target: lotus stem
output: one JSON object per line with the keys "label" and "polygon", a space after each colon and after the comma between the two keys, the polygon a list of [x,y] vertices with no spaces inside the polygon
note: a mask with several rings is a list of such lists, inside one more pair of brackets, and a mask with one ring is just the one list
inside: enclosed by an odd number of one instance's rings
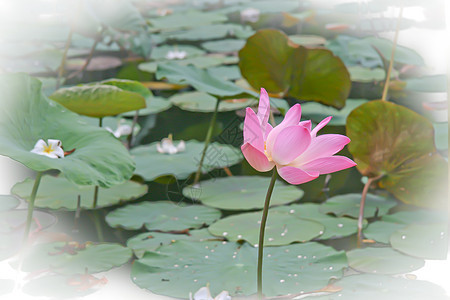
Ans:
{"label": "lotus stem", "polygon": [[369,178],[364,186],[361,199],[360,206],[358,221],[357,243],[357,247],[360,248],[362,243],[362,231],[364,216],[365,201],[367,196],[368,191],[372,183],[377,180],[381,178],[383,175],[379,175],[379,176]]}
{"label": "lotus stem", "polygon": [[197,171],[195,175],[194,181],[193,185],[196,185],[199,181],[203,164],[209,144],[210,143],[213,131],[216,121],[220,102],[217,98],[217,100],[215,108],[207,133],[205,141],[204,148],[202,154]]}
{"label": "lotus stem", "polygon": [[139,110],[136,110],[135,115],[134,114],[131,128],[131,132],[129,136],[127,137],[127,141],[126,146],[128,150],[132,148],[131,147],[133,143],[133,136],[134,130],[136,126],[138,120],[139,114]]}
{"label": "lotus stem", "polygon": [[396,29],[394,37],[390,60],[389,65],[387,72],[381,100],[386,102],[387,98],[387,95],[389,87],[391,72],[392,71],[395,54],[398,38],[400,27],[400,22],[402,17],[403,9],[403,3],[400,8],[400,10],[396,26]]}
{"label": "lotus stem", "polygon": [[267,220],[271,197],[277,177],[277,170],[278,169],[274,168],[271,180],[268,189],[264,205],[262,217],[260,227],[260,231],[258,247],[258,254],[257,277],[257,297],[259,300],[263,299],[263,295],[262,290],[263,287],[262,282],[262,275],[263,255],[264,239],[266,222]]}
{"label": "lotus stem", "polygon": [[104,237],[102,227],[100,220],[99,211],[97,210],[95,210],[91,213],[93,213],[93,220],[97,235],[99,242],[104,242]]}
{"label": "lotus stem", "polygon": [[36,175],[35,181],[32,190],[29,203],[25,230],[24,232],[23,241],[22,245],[25,246],[28,241],[31,224],[33,215],[35,200],[42,176],[42,172],[38,172]]}
{"label": "lotus stem", "polygon": [[72,39],[73,31],[72,27],[71,27],[69,32],[67,40],[65,46],[62,59],[60,65],[58,69],[58,72],[56,84],[56,89],[58,89],[59,88],[61,83],[61,79],[64,73],[65,65],[67,58],[68,51],[70,47]]}

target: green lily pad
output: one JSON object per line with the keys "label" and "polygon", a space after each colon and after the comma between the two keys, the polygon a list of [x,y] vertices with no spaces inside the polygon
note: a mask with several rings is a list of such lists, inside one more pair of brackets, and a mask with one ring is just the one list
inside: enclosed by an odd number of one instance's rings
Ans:
{"label": "green lily pad", "polygon": [[178,60],[162,60],[154,62],[150,62],[142,63],[138,66],[139,69],[146,72],[153,73],[157,72],[158,66],[167,64],[168,63],[174,64],[182,66],[192,65],[199,69],[203,69],[211,67],[218,66],[222,64],[226,61],[226,58],[222,56],[199,56],[195,57]]}
{"label": "green lily pad", "polygon": [[398,300],[417,300],[430,299],[443,300],[448,298],[445,294],[445,290],[435,284],[426,281],[406,279],[404,278],[381,275],[366,274],[346,276],[333,284],[342,289],[334,294],[316,297],[313,299],[328,300],[338,300],[342,299],[351,300],[377,300],[381,299]]}
{"label": "green lily pad", "polygon": [[191,57],[203,55],[206,52],[196,47],[188,45],[164,45],[162,46],[156,47],[152,49],[151,58],[151,59],[156,60],[165,60],[167,55],[170,51],[174,51],[183,52],[185,53],[186,57]]}
{"label": "green lily pad", "polygon": [[244,40],[234,39],[224,39],[222,40],[214,41],[210,41],[202,43],[201,46],[205,49],[210,52],[234,52],[238,51],[245,45],[245,41]]}
{"label": "green lily pad", "polygon": [[4,295],[12,292],[14,288],[15,284],[13,280],[7,279],[0,279],[0,295]]}
{"label": "green lily pad", "polygon": [[[0,112],[0,154],[7,156],[22,163],[35,171],[44,171],[52,169],[60,170],[67,179],[78,184],[96,184],[102,186],[107,186],[120,183],[131,177],[134,167],[134,163],[124,146],[107,132],[102,129],[86,125],[76,114],[69,112],[60,105],[48,99],[40,93],[40,82],[24,74],[4,75],[0,78],[1,90],[1,96],[5,109]],[[75,148],[75,152],[61,159],[54,159],[30,152],[39,139],[59,139],[66,150]]]}
{"label": "green lily pad", "polygon": [[[69,181],[63,177],[58,177],[43,175],[36,197],[35,204],[36,207],[42,207],[54,209],[76,210],[77,206],[78,196],[80,196],[80,209],[93,209],[94,186],[90,186],[86,185],[82,186],[76,185]],[[99,188],[97,207],[105,207],[115,205],[121,202],[135,199],[147,194],[147,186],[131,181],[126,182],[106,188]],[[32,188],[34,184],[34,180],[30,179],[24,181],[16,184],[12,189],[12,193],[20,197],[29,201]]]}
{"label": "green lily pad", "polygon": [[[107,85],[114,86],[126,91],[136,93],[142,96],[146,101],[150,99],[153,95],[150,90],[141,83],[137,81],[124,79],[120,79],[112,78],[113,79],[109,79],[97,82],[92,83],[89,85]],[[140,108],[144,108],[145,106],[144,107],[140,107]]]}
{"label": "green lily pad", "polygon": [[[22,232],[26,223],[27,215],[27,209],[16,209],[18,210],[6,211],[0,212],[0,233],[11,233],[17,231]],[[39,221],[39,226],[34,220],[31,224],[31,231],[32,231],[38,228],[43,229],[47,228],[56,223],[56,217],[49,213],[36,210],[33,214],[33,219]]]}
{"label": "green lily pad", "polygon": [[291,35],[289,36],[288,36],[290,40],[296,44],[306,46],[318,46],[323,45],[326,43],[326,39],[324,37],[315,35]]}
{"label": "green lily pad", "polygon": [[191,66],[181,66],[174,63],[168,63],[163,65],[159,65],[156,75],[157,79],[167,78],[169,82],[180,84],[189,84],[199,91],[206,92],[213,95],[221,97],[228,96],[233,96],[238,97],[238,95],[249,95],[257,96],[257,94],[244,89],[228,81],[223,81],[222,79],[213,76],[206,71],[197,69]]}
{"label": "green lily pad", "polygon": [[40,244],[33,247],[23,261],[22,270],[26,272],[32,272],[49,269],[59,274],[90,274],[107,271],[115,267],[121,266],[131,258],[132,254],[131,250],[118,244],[107,243],[79,245],[75,242],[69,243],[61,242]]}
{"label": "green lily pad", "polygon": [[378,242],[389,244],[389,240],[391,235],[398,230],[405,227],[405,225],[403,224],[398,224],[390,222],[381,221],[377,221],[368,225],[367,228],[363,229],[364,236],[369,239],[372,239]]}
{"label": "green lily pad", "polygon": [[390,222],[399,224],[403,224],[407,225],[415,223],[424,224],[429,224],[438,222],[441,223],[448,222],[448,217],[447,213],[443,211],[433,210],[428,210],[420,209],[422,210],[410,211],[403,211],[397,212],[393,214],[385,215],[382,217],[382,221]]}
{"label": "green lily pad", "polygon": [[[282,213],[289,214],[302,219],[314,221],[321,224],[325,227],[322,234],[317,239],[321,240],[344,237],[357,233],[357,220],[344,217],[335,217],[319,212],[320,205],[313,203],[305,203],[303,204],[292,204],[288,206],[281,206],[272,208],[271,211]],[[368,223],[364,220],[364,225]]]}
{"label": "green lily pad", "polygon": [[232,66],[221,66],[211,67],[206,70],[213,76],[216,77],[221,78],[224,80],[236,80],[242,78],[239,67],[235,65],[230,65]]}
{"label": "green lily pad", "polygon": [[[217,100],[218,99],[204,92],[192,91],[194,92],[190,92],[180,93],[176,94],[169,99],[173,104],[180,108],[184,110],[195,112],[214,112]],[[247,99],[232,99],[220,101],[218,111],[221,112],[228,111],[232,111],[244,108],[256,104],[258,100],[251,98]]]}
{"label": "green lily pad", "polygon": [[347,99],[345,106],[341,110],[315,102],[311,102],[303,103],[301,107],[302,109],[302,116],[306,119],[310,119],[315,122],[318,123],[328,116],[332,116],[332,118],[328,125],[335,126],[342,126],[346,124],[346,120],[348,115],[357,107],[369,101],[365,99]]}
{"label": "green lily pad", "polygon": [[406,84],[405,89],[406,90],[417,92],[434,93],[434,92],[447,93],[447,76],[443,74],[442,75],[438,75],[426,76],[418,78],[410,78],[403,80]]}
{"label": "green lily pad", "polygon": [[[351,66],[347,68],[350,74],[350,77],[353,82],[377,82],[384,81],[386,76],[386,73],[384,69],[380,68],[373,68],[373,69],[361,66]],[[398,71],[392,69],[391,78],[396,78],[398,75]]]}
{"label": "green lily pad", "polygon": [[[125,89],[118,84],[116,87],[114,84],[94,84],[92,85],[82,85],[60,89],[54,92],[50,97],[53,100],[59,103],[69,109],[79,114],[98,118],[115,115],[129,111],[145,108],[145,98],[138,93]],[[131,85],[130,82],[124,85]]]}
{"label": "green lily pad", "polygon": [[[320,235],[324,232],[324,226],[317,222],[298,218],[288,214],[269,211],[269,215],[266,226],[264,246],[273,246],[288,245],[294,242],[306,242]],[[256,247],[258,244],[262,211],[233,215],[222,219],[209,226],[208,230],[213,235],[226,238],[231,241],[245,240]]]}
{"label": "green lily pad", "polygon": [[160,201],[156,202],[144,202],[136,204],[130,204],[124,207],[119,208],[109,213],[106,217],[106,222],[112,227],[121,227],[127,229],[141,229],[144,225],[147,230],[176,231],[201,227],[205,224],[208,225],[220,218],[221,212],[216,209],[199,205],[192,205],[188,206],[181,203],[177,204],[169,201]]}
{"label": "green lily pad", "polygon": [[215,39],[221,39],[227,37],[236,37],[240,39],[245,39],[252,35],[255,32],[248,26],[244,26],[236,24],[212,24],[207,26],[200,26],[187,30],[175,32],[163,33],[161,35],[166,38],[170,40],[187,41],[203,41]]}
{"label": "green lily pad", "polygon": [[91,294],[97,291],[99,287],[107,283],[107,281],[101,281],[100,277],[97,285],[91,287],[88,281],[83,282],[82,275],[69,276],[65,275],[54,274],[52,275],[48,275],[36,278],[26,283],[23,287],[24,292],[35,297],[42,297],[54,299],[61,299],[81,297]]}
{"label": "green lily pad", "polygon": [[393,274],[408,273],[423,267],[425,263],[424,260],[415,258],[401,254],[402,253],[396,251],[391,248],[366,248],[362,249],[354,249],[347,252],[348,263],[350,267],[358,271],[367,273],[388,274]]}
{"label": "green lily pad", "polygon": [[[135,160],[137,167],[135,173],[141,176],[147,181],[151,181],[159,177],[167,175],[171,175],[179,179],[186,179],[191,174],[197,171],[198,166],[204,146],[204,143],[192,140],[186,142],[186,150],[172,155],[159,153],[156,148],[157,142],[147,145],[136,147],[131,150],[131,154]],[[211,143],[207,150],[202,172],[208,172],[214,169],[226,167],[239,163],[242,159],[242,154],[236,149],[231,146],[217,143]],[[174,141],[174,145],[178,145],[178,141]]]}
{"label": "green lily pad", "polygon": [[386,189],[402,202],[427,207],[447,207],[447,172],[448,164],[436,151],[434,144],[434,132],[432,124],[424,117],[409,109],[399,105],[385,101],[370,101],[354,109],[347,118],[347,135],[352,141],[348,147],[353,156],[359,171],[365,176],[372,177],[384,175],[378,183],[380,187]]}
{"label": "green lily pad", "polygon": [[7,211],[15,208],[19,205],[20,201],[16,198],[14,196],[8,195],[0,195],[0,212],[3,211]]}
{"label": "green lily pad", "polygon": [[446,259],[448,251],[448,234],[447,223],[441,223],[437,224],[412,224],[397,231],[391,235],[390,242],[393,248],[409,255],[429,259]]}
{"label": "green lily pad", "polygon": [[[344,107],[346,99],[350,91],[351,82],[349,74],[343,62],[330,51],[322,48],[308,48],[292,43],[286,35],[280,31],[273,29],[262,29],[248,39],[246,45],[239,52],[239,65],[243,77],[256,89],[264,86],[268,92],[279,93],[299,99],[319,102],[329,106],[340,108]],[[323,82],[327,82],[327,89],[323,88]]]}
{"label": "green lily pad", "polygon": [[[352,194],[338,195],[330,198],[325,202],[321,206],[319,210],[323,213],[332,213],[337,216],[349,216],[354,218],[358,218],[359,214],[361,194]],[[364,212],[364,217],[368,218],[373,217],[376,215],[381,216],[387,213],[390,209],[396,205],[396,201],[390,198],[387,198],[371,194],[367,194],[365,203]]]}
{"label": "green lily pad", "polygon": [[[162,112],[171,108],[172,107],[172,103],[165,98],[161,97],[152,97],[147,100],[146,101],[146,108],[138,110],[138,115],[141,116],[146,116],[152,114],[156,114]],[[133,117],[136,113],[135,111],[130,111],[132,112],[127,112],[120,115],[122,116],[129,117]]]}
{"label": "green lily pad", "polygon": [[217,240],[217,238],[209,233],[208,229],[204,228],[205,229],[194,230],[190,230],[188,234],[175,234],[155,232],[145,232],[137,235],[127,240],[127,247],[131,248],[137,257],[140,258],[143,256],[146,251],[156,251],[160,246],[167,245],[179,240],[184,240],[202,242],[208,240]]}
{"label": "green lily pad", "polygon": [[149,21],[152,27],[156,29],[167,29],[188,28],[207,25],[213,23],[217,23],[226,21],[227,17],[223,15],[212,12],[209,13],[193,10],[185,12],[178,13],[158,18],[151,18]]}
{"label": "green lily pad", "polygon": [[[139,287],[148,289],[155,293],[183,299],[190,292],[194,293],[201,287],[210,285],[211,294],[216,295],[225,289],[231,296],[256,294],[256,273],[257,249],[246,243],[241,245],[237,243],[208,241],[202,242],[177,241],[169,245],[158,248],[158,252],[147,252],[144,257],[134,262],[132,268],[131,276],[133,280]],[[342,274],[342,269],[347,266],[344,252],[337,252],[333,248],[316,243],[308,243],[266,248],[263,267],[263,293],[268,297],[303,291],[307,292],[319,289],[327,285],[330,278],[340,278]]]}
{"label": "green lily pad", "polygon": [[[246,210],[263,208],[265,196],[270,182],[270,178],[257,176],[231,176],[233,177],[215,178],[200,182],[200,186],[196,187],[188,186],[183,189],[183,195],[192,199],[200,200],[203,204],[221,209],[230,210]],[[299,199],[303,196],[303,191],[294,186],[285,184],[280,181],[276,181],[270,204],[272,205],[279,205],[289,203]]]}

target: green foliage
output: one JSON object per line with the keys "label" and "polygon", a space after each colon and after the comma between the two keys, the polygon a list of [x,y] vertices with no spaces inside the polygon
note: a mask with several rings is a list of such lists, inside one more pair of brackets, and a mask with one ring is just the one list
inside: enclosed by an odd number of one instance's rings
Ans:
{"label": "green foliage", "polygon": [[[158,248],[158,252],[148,252],[140,259],[134,262],[131,275],[135,283],[142,288],[148,289],[155,293],[180,298],[186,297],[186,292],[194,292],[210,283],[211,294],[216,295],[225,289],[232,295],[250,295],[256,293],[256,263],[257,249],[246,243],[220,242],[208,241],[200,242],[177,241],[169,245]],[[307,292],[319,289],[326,285],[330,278],[341,278],[343,269],[347,266],[344,252],[337,252],[333,248],[316,243],[308,243],[277,247],[270,247],[265,252],[265,259],[263,267],[264,275],[263,293],[268,297],[290,293]]]}
{"label": "green foliage", "polygon": [[[53,209],[76,210],[77,206],[78,197],[80,197],[80,209],[93,209],[93,197],[94,185],[85,185],[81,186],[74,184],[63,177],[43,176],[40,185],[35,202],[35,207],[40,207]],[[97,207],[105,207],[115,205],[121,202],[132,200],[144,195],[147,193],[147,186],[131,181],[126,182],[106,188],[99,188]],[[34,184],[34,180],[30,179],[24,181],[16,184],[12,189],[12,193],[17,195],[21,198],[29,201],[32,188]]]}
{"label": "green foliage", "polygon": [[[203,204],[225,210],[246,210],[263,208],[266,190],[260,187],[267,187],[271,178],[255,176],[231,176],[233,177],[215,178],[201,182],[199,187],[186,186],[183,190],[183,195],[194,200],[200,200]],[[271,201],[271,205],[277,205],[289,203],[299,199],[303,196],[303,191],[291,185],[287,185],[278,180],[275,185]]]}
{"label": "green foliage", "polygon": [[[0,154],[8,156],[35,171],[60,170],[67,179],[77,184],[84,185],[99,185],[105,187],[120,183],[130,178],[134,169],[134,163],[123,145],[103,129],[97,128],[86,124],[75,114],[66,110],[60,105],[48,99],[41,94],[39,81],[23,74],[5,75],[0,77],[0,91],[4,109],[0,113]],[[60,139],[65,150],[76,150],[65,158],[54,159],[30,152],[39,139]]]}
{"label": "green foliage", "polygon": [[145,226],[147,230],[153,230],[170,231],[174,230],[179,231],[194,228],[200,228],[203,224],[207,225],[220,218],[221,213],[216,209],[199,205],[193,205],[187,206],[182,203],[178,204],[168,201],[162,201],[158,202],[144,202],[137,204],[130,204],[124,207],[115,210],[109,213],[106,217],[106,222],[112,227],[121,227],[127,229],[138,229]]}
{"label": "green foliage", "polygon": [[[239,52],[239,67],[244,78],[256,89],[264,86],[269,93],[277,93],[303,100],[315,101],[338,108],[342,108],[349,93],[351,84],[349,74],[345,66],[340,59],[334,56],[331,51],[319,48],[308,48],[295,44],[282,32],[272,29],[265,29],[259,31],[247,40],[246,45]],[[323,88],[325,83],[328,88]]]}
{"label": "green foliage", "polygon": [[434,144],[434,132],[432,124],[425,118],[407,108],[384,101],[372,101],[356,108],[347,118],[347,135],[352,141],[349,145],[349,149],[355,160],[358,170],[365,176],[372,177],[383,176],[379,182],[380,187],[385,188],[403,202],[426,207],[442,207],[447,200],[446,193],[448,163],[437,153]]}

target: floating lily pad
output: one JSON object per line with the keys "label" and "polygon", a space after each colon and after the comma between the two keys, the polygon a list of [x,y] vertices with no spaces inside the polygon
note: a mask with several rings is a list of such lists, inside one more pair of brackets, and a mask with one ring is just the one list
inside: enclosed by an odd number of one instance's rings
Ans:
{"label": "floating lily pad", "polygon": [[118,244],[112,244],[108,243],[79,245],[75,242],[68,243],[62,242],[37,244],[24,259],[22,267],[22,271],[31,272],[49,269],[59,274],[91,274],[106,271],[124,264],[131,258],[132,254],[131,250]]}
{"label": "floating lily pad", "polygon": [[[44,207],[52,209],[57,209],[76,210],[77,206],[78,196],[80,196],[80,207],[83,209],[93,209],[94,186],[80,186],[72,183],[63,177],[56,177],[46,175],[42,177],[35,201],[35,207]],[[105,207],[115,205],[123,201],[133,200],[147,194],[147,186],[133,181],[126,181],[126,182],[106,188],[99,188],[97,207]],[[34,180],[27,178],[24,182],[18,183],[13,187],[12,192],[20,197],[29,201],[32,188],[34,184]]]}
{"label": "floating lily pad", "polygon": [[[384,81],[386,76],[386,73],[384,69],[380,68],[373,68],[373,69],[361,66],[351,66],[347,68],[349,72],[351,80],[355,82],[375,82]],[[398,71],[392,69],[391,78],[396,78],[398,75]]]}
{"label": "floating lily pad", "polygon": [[235,65],[230,65],[232,66],[221,66],[211,67],[206,70],[213,76],[216,77],[221,78],[224,80],[236,80],[241,78],[242,76],[239,67]]}
{"label": "floating lily pad", "polygon": [[19,205],[20,201],[16,198],[14,196],[8,195],[0,195],[0,212],[10,210],[15,208]]}
{"label": "floating lily pad", "polygon": [[[325,213],[332,213],[338,216],[349,216],[354,218],[358,218],[359,214],[361,195],[359,194],[346,194],[332,197],[322,204],[321,203],[320,212]],[[387,198],[371,194],[367,194],[365,203],[364,212],[364,217],[368,218],[373,217],[376,215],[381,216],[387,213],[390,209],[396,205],[396,201],[390,198]]]}
{"label": "floating lily pad", "polygon": [[210,234],[207,228],[196,230],[190,230],[188,234],[175,234],[155,232],[147,232],[139,234],[127,240],[127,247],[131,248],[137,257],[140,258],[143,256],[146,251],[155,251],[161,246],[170,244],[176,241],[181,240],[195,241],[200,242],[208,240],[217,240],[217,237]]}
{"label": "floating lily pad", "polygon": [[196,57],[189,58],[178,60],[163,60],[155,62],[149,62],[143,63],[139,65],[139,69],[151,73],[155,73],[157,70],[159,65],[164,65],[168,63],[176,64],[182,66],[192,65],[199,69],[203,69],[211,67],[218,66],[225,62],[226,58],[222,56],[198,56]]}
{"label": "floating lily pad", "polygon": [[318,123],[328,116],[332,116],[332,118],[328,125],[337,126],[342,126],[346,124],[346,120],[351,111],[357,107],[369,101],[365,99],[347,99],[345,107],[340,110],[334,108],[329,106],[314,102],[308,102],[302,104],[302,114],[305,119],[310,119],[315,122]]}
{"label": "floating lily pad", "polygon": [[[200,182],[200,187],[194,187],[188,186],[183,189],[183,195],[196,200],[200,200],[203,204],[214,207],[227,210],[241,210],[258,209],[263,208],[265,196],[270,182],[270,178],[257,176],[231,176],[233,177],[215,178],[205,181]],[[270,204],[272,205],[279,205],[289,203],[299,199],[303,196],[303,191],[294,186],[285,184],[280,181],[276,181]]]}
{"label": "floating lily pad", "polygon": [[418,257],[429,259],[444,259],[447,257],[448,249],[448,236],[447,223],[443,223],[439,224],[413,224],[397,231],[391,235],[390,242],[393,248],[407,254]]}
{"label": "floating lily pad", "polygon": [[396,277],[368,274],[363,274],[359,275],[353,275],[344,277],[332,285],[340,289],[338,292],[328,295],[316,297],[312,299],[329,300],[338,300],[342,299],[351,300],[377,300],[381,299],[396,300],[417,300],[430,299],[443,300],[448,298],[445,294],[445,290],[435,284],[426,281],[418,280],[414,280]]}
{"label": "floating lily pad", "polygon": [[349,266],[358,271],[367,273],[388,274],[393,274],[408,273],[423,267],[425,263],[424,260],[415,258],[401,254],[402,253],[396,251],[391,248],[366,248],[362,249],[354,249],[347,252],[347,255]]}
{"label": "floating lily pad", "polygon": [[397,212],[393,214],[385,215],[382,217],[382,221],[390,222],[399,224],[403,224],[407,225],[415,223],[423,224],[438,223],[443,223],[448,222],[448,217],[447,213],[443,211],[431,210],[427,210],[421,209],[423,210],[409,211],[403,211]]}
{"label": "floating lily pad", "polygon": [[150,57],[154,60],[163,60],[167,59],[167,56],[169,52],[173,52],[174,51],[179,52],[183,52],[185,53],[185,57],[191,57],[203,55],[206,52],[196,47],[188,45],[164,45],[162,46],[156,47],[152,49],[151,55]]}
{"label": "floating lily pad", "polygon": [[207,26],[200,26],[187,30],[176,32],[162,33],[163,37],[171,40],[188,41],[203,41],[215,39],[219,39],[227,37],[236,37],[240,39],[246,39],[255,32],[248,26],[244,26],[236,24],[212,24]]}
{"label": "floating lily pad", "polygon": [[[335,217],[319,212],[320,205],[313,203],[306,203],[304,204],[292,204],[288,206],[281,206],[270,209],[271,211],[289,214],[302,219],[314,221],[321,224],[325,227],[322,235],[316,238],[320,240],[343,237],[357,233],[357,220],[344,217]],[[368,223],[364,220],[364,225]]]}
{"label": "floating lily pad", "polygon": [[[273,246],[288,245],[294,242],[306,242],[320,235],[324,232],[324,226],[317,222],[298,218],[288,214],[269,211],[269,215],[266,226],[264,246]],[[226,238],[231,241],[245,240],[256,247],[259,240],[260,227],[262,211],[234,215],[221,219],[210,226],[208,229],[212,235]]]}
{"label": "floating lily pad", "polygon": [[182,230],[202,227],[204,224],[208,225],[220,218],[220,211],[209,207],[198,205],[192,205],[188,206],[167,201],[160,201],[156,202],[144,202],[136,204],[130,204],[124,207],[115,210],[109,213],[106,217],[106,222],[112,227],[121,227],[127,229],[139,229],[144,226],[149,230],[174,231],[178,231]]}
{"label": "floating lily pad", "polygon": [[[193,91],[195,92],[190,92],[180,93],[176,94],[170,98],[171,102],[178,107],[184,110],[196,112],[214,112],[217,100],[218,99],[204,92]],[[248,99],[233,99],[220,101],[219,107],[218,111],[231,111],[240,109],[256,104],[257,100],[253,98]]]}
{"label": "floating lily pad", "polygon": [[158,18],[151,18],[150,22],[153,28],[160,29],[165,29],[188,28],[198,26],[202,26],[207,25],[213,23],[217,23],[226,21],[227,17],[223,15],[212,12],[208,13],[192,10],[187,12],[178,13]]}
{"label": "floating lily pad", "polygon": [[[131,154],[135,160],[137,168],[135,173],[143,177],[146,181],[150,181],[165,175],[172,175],[178,179],[186,179],[191,174],[197,171],[198,166],[204,146],[204,143],[192,140],[186,142],[186,150],[172,155],[159,153],[156,148],[157,142],[148,145],[135,147],[131,150]],[[206,158],[203,165],[203,172],[208,172],[214,169],[226,167],[239,163],[242,159],[241,152],[231,146],[217,143],[211,143],[206,153]],[[177,145],[178,141],[173,141]]]}
{"label": "floating lily pad", "polygon": [[[160,247],[157,252],[148,252],[140,259],[133,263],[131,277],[138,286],[148,289],[155,293],[183,299],[190,292],[196,292],[199,288],[209,284],[212,295],[218,295],[223,289],[229,292],[231,296],[242,295],[248,295],[256,293],[256,273],[257,249],[246,243],[241,244],[230,242],[215,242],[211,241],[203,242],[177,241],[169,245]],[[346,265],[345,253],[336,251],[330,247],[311,242],[308,243],[266,248],[263,267],[263,293],[268,297],[291,293],[306,292],[315,290],[326,286],[330,278],[341,278],[342,270]]]}
{"label": "floating lily pad", "polygon": [[359,171],[365,176],[372,177],[384,175],[377,184],[382,188],[386,189],[403,202],[424,207],[447,207],[448,184],[447,175],[448,163],[438,154],[434,145],[434,132],[432,124],[424,117],[409,109],[393,103],[379,100],[381,101],[371,101],[359,106],[350,113],[347,119],[347,135],[352,141],[348,147],[353,156]]}
{"label": "floating lily pad", "polygon": [[222,40],[205,42],[201,44],[202,47],[210,52],[233,52],[238,51],[245,45],[245,41],[244,40],[234,39],[224,39]]}
{"label": "floating lily pad", "polygon": [[[273,29],[262,29],[249,38],[245,46],[239,52],[239,66],[243,76],[254,89],[265,87],[269,93],[282,93],[297,99],[314,101],[338,108],[342,108],[349,93],[351,83],[349,74],[343,62],[330,51],[322,48],[308,48],[292,43],[283,32]],[[327,89],[323,88],[323,82],[327,82]]]}
{"label": "floating lily pad", "polygon": [[[162,112],[171,108],[172,104],[168,99],[161,97],[152,97],[147,100],[146,101],[146,108],[138,110],[138,115],[141,116],[145,116],[151,114],[156,114]],[[132,117],[135,115],[135,111],[125,113],[121,114],[121,116]]]}
{"label": "floating lily pad", "polygon": [[324,37],[315,35],[290,35],[289,38],[291,41],[299,45],[308,46],[318,46],[323,45],[326,43],[326,39]]}
{"label": "floating lily pad", "polygon": [[417,78],[411,78],[405,79],[406,85],[405,90],[413,91],[418,92],[426,92],[431,93],[435,92],[440,93],[447,93],[447,75],[431,75],[433,76],[428,76]]}
{"label": "floating lily pad", "polygon": [[[93,277],[88,278],[87,276],[91,276],[93,275],[77,275],[73,276],[61,275],[55,274],[57,275],[49,275],[36,278],[26,283],[23,287],[24,292],[35,297],[43,297],[55,299],[61,299],[81,297],[91,294],[97,291],[100,286],[105,284],[108,282],[99,280],[98,284],[91,286]],[[85,276],[86,279],[82,278]]]}
{"label": "floating lily pad", "polygon": [[[18,232],[22,234],[27,217],[27,209],[20,209],[16,210],[0,212],[0,232],[3,233]],[[39,224],[38,226],[35,220],[31,224],[31,232],[39,227],[41,230],[47,228],[56,223],[56,217],[49,213],[36,210],[33,214],[33,219],[37,220]]]}
{"label": "floating lily pad", "polygon": [[[7,156],[22,163],[35,171],[44,171],[54,169],[60,170],[70,181],[80,185],[96,184],[102,186],[108,186],[120,183],[131,177],[134,167],[134,163],[125,147],[105,130],[88,125],[81,120],[77,114],[68,111],[59,104],[48,99],[41,94],[39,81],[24,74],[2,75],[0,81],[0,91],[4,109],[0,113],[0,154]],[[66,150],[76,149],[72,154],[60,159],[54,159],[30,152],[39,139],[59,139]]]}
{"label": "floating lily pad", "polygon": [[378,242],[389,244],[389,240],[391,235],[398,230],[406,226],[403,224],[398,224],[390,222],[380,221],[370,223],[368,227],[363,230],[364,236],[369,239],[372,239]]}
{"label": "floating lily pad", "polygon": [[[153,95],[147,87],[146,87],[141,83],[137,81],[124,79],[120,79],[112,78],[113,79],[109,79],[97,82],[92,83],[89,85],[108,85],[117,87],[123,90],[136,93],[142,96],[146,101],[150,99]],[[140,108],[144,108],[145,106],[144,107],[140,107]]]}
{"label": "floating lily pad", "polygon": [[169,82],[180,84],[189,84],[199,91],[206,92],[213,95],[221,97],[228,96],[249,95],[257,96],[257,94],[244,89],[228,81],[223,81],[222,79],[213,76],[206,71],[197,69],[191,66],[181,66],[174,63],[168,63],[163,65],[159,65],[156,75],[157,79],[167,78]]}

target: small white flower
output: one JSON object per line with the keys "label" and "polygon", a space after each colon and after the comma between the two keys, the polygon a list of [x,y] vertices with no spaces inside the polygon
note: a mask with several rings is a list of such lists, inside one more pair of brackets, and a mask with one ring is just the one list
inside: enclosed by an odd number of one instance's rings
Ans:
{"label": "small white flower", "polygon": [[176,154],[176,153],[185,151],[186,148],[185,143],[182,139],[177,146],[174,145],[171,134],[170,133],[168,138],[162,138],[161,143],[157,143],[156,147],[158,152],[160,153],[169,154]]}
{"label": "small white flower", "polygon": [[[120,138],[122,136],[127,136],[131,134],[132,130],[132,126],[124,122],[127,122],[123,119],[120,119],[117,129],[114,131],[109,127],[106,126],[105,129],[113,134],[116,138]],[[139,129],[136,126],[133,134],[135,135]]]}
{"label": "small white flower", "polygon": [[243,22],[247,21],[253,23],[257,22],[259,20],[260,12],[258,9],[252,8],[248,8],[240,12],[241,19]]}
{"label": "small white flower", "polygon": [[189,294],[189,299],[192,300],[231,300],[231,297],[227,291],[223,291],[218,295],[214,298],[212,298],[208,287],[202,287],[195,293],[193,299],[192,297],[192,293]]}
{"label": "small white flower", "polygon": [[171,60],[179,59],[183,59],[187,57],[187,52],[185,51],[180,51],[176,49],[174,50],[169,50],[166,55],[165,58]]}
{"label": "small white flower", "polygon": [[29,152],[35,153],[40,155],[44,155],[51,158],[63,158],[64,156],[64,151],[62,148],[62,144],[60,140],[48,139],[46,143],[43,139],[39,139],[32,150]]}

